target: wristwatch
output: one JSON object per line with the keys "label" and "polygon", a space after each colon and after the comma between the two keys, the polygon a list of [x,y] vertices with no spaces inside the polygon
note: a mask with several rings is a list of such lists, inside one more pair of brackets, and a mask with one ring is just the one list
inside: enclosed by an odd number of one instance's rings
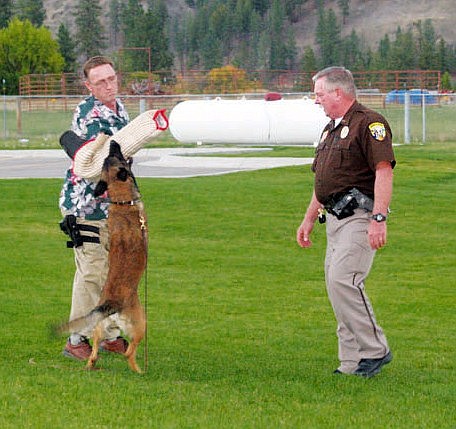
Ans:
{"label": "wristwatch", "polygon": [[387,220],[387,216],[382,214],[383,213],[377,213],[372,215],[371,219],[375,220],[377,222],[383,222]]}

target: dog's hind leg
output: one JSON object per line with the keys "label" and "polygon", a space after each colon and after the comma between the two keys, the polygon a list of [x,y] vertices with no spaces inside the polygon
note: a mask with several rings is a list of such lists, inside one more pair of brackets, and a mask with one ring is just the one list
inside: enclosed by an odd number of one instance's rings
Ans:
{"label": "dog's hind leg", "polygon": [[93,336],[92,341],[93,339],[92,348],[92,352],[88,360],[87,365],[86,364],[87,369],[94,369],[95,364],[98,358],[98,353],[99,343],[101,342],[102,338],[103,328],[102,323],[98,323],[93,333]]}
{"label": "dog's hind leg", "polygon": [[144,312],[138,300],[138,304],[123,314],[123,315],[128,321],[128,333],[131,339],[130,343],[125,353],[125,357],[127,358],[130,368],[134,371],[140,373],[142,372],[138,365],[136,361],[136,357],[137,349],[140,343],[145,335],[146,326],[146,322]]}

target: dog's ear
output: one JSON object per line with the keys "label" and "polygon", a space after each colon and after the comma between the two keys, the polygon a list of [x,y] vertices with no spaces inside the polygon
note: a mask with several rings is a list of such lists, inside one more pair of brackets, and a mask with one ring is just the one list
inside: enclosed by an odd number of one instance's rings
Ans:
{"label": "dog's ear", "polygon": [[110,143],[110,146],[109,157],[115,157],[121,160],[125,160],[121,151],[121,147],[113,138]]}
{"label": "dog's ear", "polygon": [[129,176],[130,174],[126,168],[120,168],[120,169],[117,174],[117,178],[121,181],[125,182]]}
{"label": "dog's ear", "polygon": [[98,197],[105,193],[108,188],[108,185],[106,181],[102,180],[100,180],[97,184],[94,191],[94,196],[97,197]]}

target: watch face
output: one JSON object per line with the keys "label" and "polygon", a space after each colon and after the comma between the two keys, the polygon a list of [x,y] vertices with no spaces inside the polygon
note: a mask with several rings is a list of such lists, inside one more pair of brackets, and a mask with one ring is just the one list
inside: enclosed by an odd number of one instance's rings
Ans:
{"label": "watch face", "polygon": [[386,216],[385,216],[380,213],[373,215],[373,219],[377,221],[377,222],[381,222],[386,220]]}

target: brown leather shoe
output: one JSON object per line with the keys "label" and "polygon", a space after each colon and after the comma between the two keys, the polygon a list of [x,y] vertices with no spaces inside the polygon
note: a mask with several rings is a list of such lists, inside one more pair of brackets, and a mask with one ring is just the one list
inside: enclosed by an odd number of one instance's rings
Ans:
{"label": "brown leather shoe", "polygon": [[69,339],[63,351],[63,355],[74,359],[84,361],[82,360],[87,360],[90,356],[92,352],[92,348],[87,338],[80,341],[77,345],[72,345]]}
{"label": "brown leather shoe", "polygon": [[129,344],[127,340],[124,338],[119,336],[117,339],[111,341],[107,340],[103,340],[100,344],[100,348],[99,346],[100,351],[106,351],[114,353],[123,354],[125,353],[127,349]]}

